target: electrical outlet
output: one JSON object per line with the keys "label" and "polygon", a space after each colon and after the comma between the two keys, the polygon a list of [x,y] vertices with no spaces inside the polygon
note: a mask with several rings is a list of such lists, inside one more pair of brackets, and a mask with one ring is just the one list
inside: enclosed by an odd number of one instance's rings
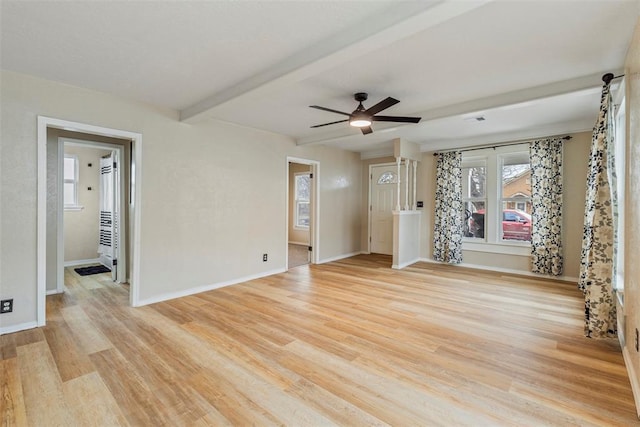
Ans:
{"label": "electrical outlet", "polygon": [[268,260],[268,254],[264,253],[266,254],[263,254],[263,262],[267,262]]}
{"label": "electrical outlet", "polygon": [[1,300],[0,303],[0,314],[3,313],[9,313],[13,311],[13,299],[9,299],[5,300]]}
{"label": "electrical outlet", "polygon": [[636,352],[638,352],[640,351],[639,344],[639,333],[638,328],[635,328],[635,346]]}

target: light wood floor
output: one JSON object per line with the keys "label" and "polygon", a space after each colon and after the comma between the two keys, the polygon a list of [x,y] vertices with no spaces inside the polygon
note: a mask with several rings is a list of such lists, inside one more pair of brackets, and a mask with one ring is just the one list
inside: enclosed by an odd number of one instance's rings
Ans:
{"label": "light wood floor", "polygon": [[48,323],[46,327],[2,336],[2,425],[64,426],[89,425],[199,426],[210,425],[387,425],[406,426],[439,425],[637,425],[631,390],[617,341],[593,341],[582,336],[583,305],[580,292],[570,284],[437,266],[421,263],[401,271],[391,270],[388,256],[360,256],[329,264],[296,268],[290,272],[180,299],[135,309],[127,307],[128,289],[110,283],[106,275],[81,278],[67,271],[68,292],[47,298]]}

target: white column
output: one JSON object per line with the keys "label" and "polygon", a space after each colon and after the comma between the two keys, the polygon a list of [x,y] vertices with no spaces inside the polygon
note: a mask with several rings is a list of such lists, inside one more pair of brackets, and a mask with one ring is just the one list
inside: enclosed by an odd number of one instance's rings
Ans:
{"label": "white column", "polygon": [[407,159],[405,159],[405,205],[404,210],[408,211],[410,206],[409,205],[409,175],[410,161]]}
{"label": "white column", "polygon": [[401,157],[396,157],[397,163],[397,198],[396,211],[400,211],[401,209],[400,200],[401,172]]}
{"label": "white column", "polygon": [[417,166],[418,162],[414,160],[412,163],[413,169],[413,189],[412,206],[412,210],[416,210],[417,208],[417,200],[416,202],[417,195],[416,197],[417,192],[416,188],[417,176]]}

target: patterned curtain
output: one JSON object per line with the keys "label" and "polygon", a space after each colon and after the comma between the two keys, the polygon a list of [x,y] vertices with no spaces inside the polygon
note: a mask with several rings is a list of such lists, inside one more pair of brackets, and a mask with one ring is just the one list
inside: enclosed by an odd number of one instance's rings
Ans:
{"label": "patterned curtain", "polygon": [[462,192],[462,152],[446,152],[438,154],[437,167],[434,237],[433,260],[455,264],[462,262],[463,213]]}
{"label": "patterned curtain", "polygon": [[563,256],[561,235],[562,215],[562,191],[563,187],[562,172],[562,140],[557,138],[534,141],[530,145],[531,179],[532,218],[532,272],[557,276],[562,275],[563,265]]}
{"label": "patterned curtain", "polygon": [[615,170],[612,166],[613,158],[610,154],[613,150],[613,121],[609,113],[610,99],[609,84],[605,83],[602,93],[599,116],[593,132],[592,143],[587,181],[586,200],[579,286],[585,295],[585,336],[595,338],[615,337],[617,333],[616,310],[613,292],[614,240],[614,212],[612,208],[612,196],[610,174]]}

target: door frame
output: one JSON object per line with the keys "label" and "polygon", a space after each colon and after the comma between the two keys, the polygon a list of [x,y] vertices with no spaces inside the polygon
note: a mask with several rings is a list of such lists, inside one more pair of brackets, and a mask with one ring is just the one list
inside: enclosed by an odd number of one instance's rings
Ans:
{"label": "door frame", "polygon": [[129,214],[129,236],[131,240],[131,252],[132,260],[130,272],[130,289],[129,304],[134,307],[139,305],[141,212],[142,143],[142,134],[133,132],[42,116],[37,116],[37,153],[38,165],[37,198],[37,303],[36,323],[38,327],[46,325],[46,272],[47,194],[47,136],[49,128],[60,129],[96,135],[131,140],[131,171],[130,180],[132,195],[130,195]]}
{"label": "door frame", "polygon": [[[118,152],[118,161],[124,165],[124,146],[116,144],[77,139],[68,137],[59,137],[58,142],[59,156],[64,155],[64,147],[71,146],[109,150]],[[124,274],[127,268],[127,255],[128,257],[127,245],[122,244],[122,240],[128,241],[130,231],[121,226],[121,232],[117,235],[118,240],[117,245],[118,251],[115,257],[118,261],[118,267],[116,270],[116,283],[121,283],[127,280]],[[57,235],[58,243],[58,278],[57,289],[58,293],[63,292],[64,282],[64,215],[58,215],[58,231]],[[126,206],[125,191],[124,167],[120,167],[116,169],[119,177],[119,196],[116,201],[118,205],[118,224],[123,224],[122,218],[123,214],[122,206]],[[58,212],[63,211],[63,192],[58,190]],[[61,184],[63,180],[62,173],[58,173],[58,188],[62,188]],[[62,161],[59,157],[59,171],[63,171],[60,167]],[[123,231],[125,234],[125,239],[123,239]]]}
{"label": "door frame", "polygon": [[285,161],[286,179],[286,195],[285,200],[286,204],[285,227],[285,270],[288,270],[288,259],[289,225],[290,217],[289,200],[291,196],[289,192],[289,163],[296,163],[310,166],[310,172],[313,177],[311,181],[310,217],[309,246],[313,247],[310,259],[310,264],[319,264],[320,232],[319,219],[320,197],[319,190],[320,168],[320,162],[312,160],[289,156],[287,156]]}
{"label": "door frame", "polygon": [[[367,231],[368,229],[367,246],[367,254],[371,253],[372,226],[372,191],[373,187],[372,180],[372,171],[373,167],[390,166],[394,166],[397,168],[397,162],[386,162],[382,163],[370,164],[368,172],[369,176],[369,182],[368,201],[367,206],[369,206],[369,209],[367,209],[368,224]],[[400,179],[400,177],[397,178]]]}

